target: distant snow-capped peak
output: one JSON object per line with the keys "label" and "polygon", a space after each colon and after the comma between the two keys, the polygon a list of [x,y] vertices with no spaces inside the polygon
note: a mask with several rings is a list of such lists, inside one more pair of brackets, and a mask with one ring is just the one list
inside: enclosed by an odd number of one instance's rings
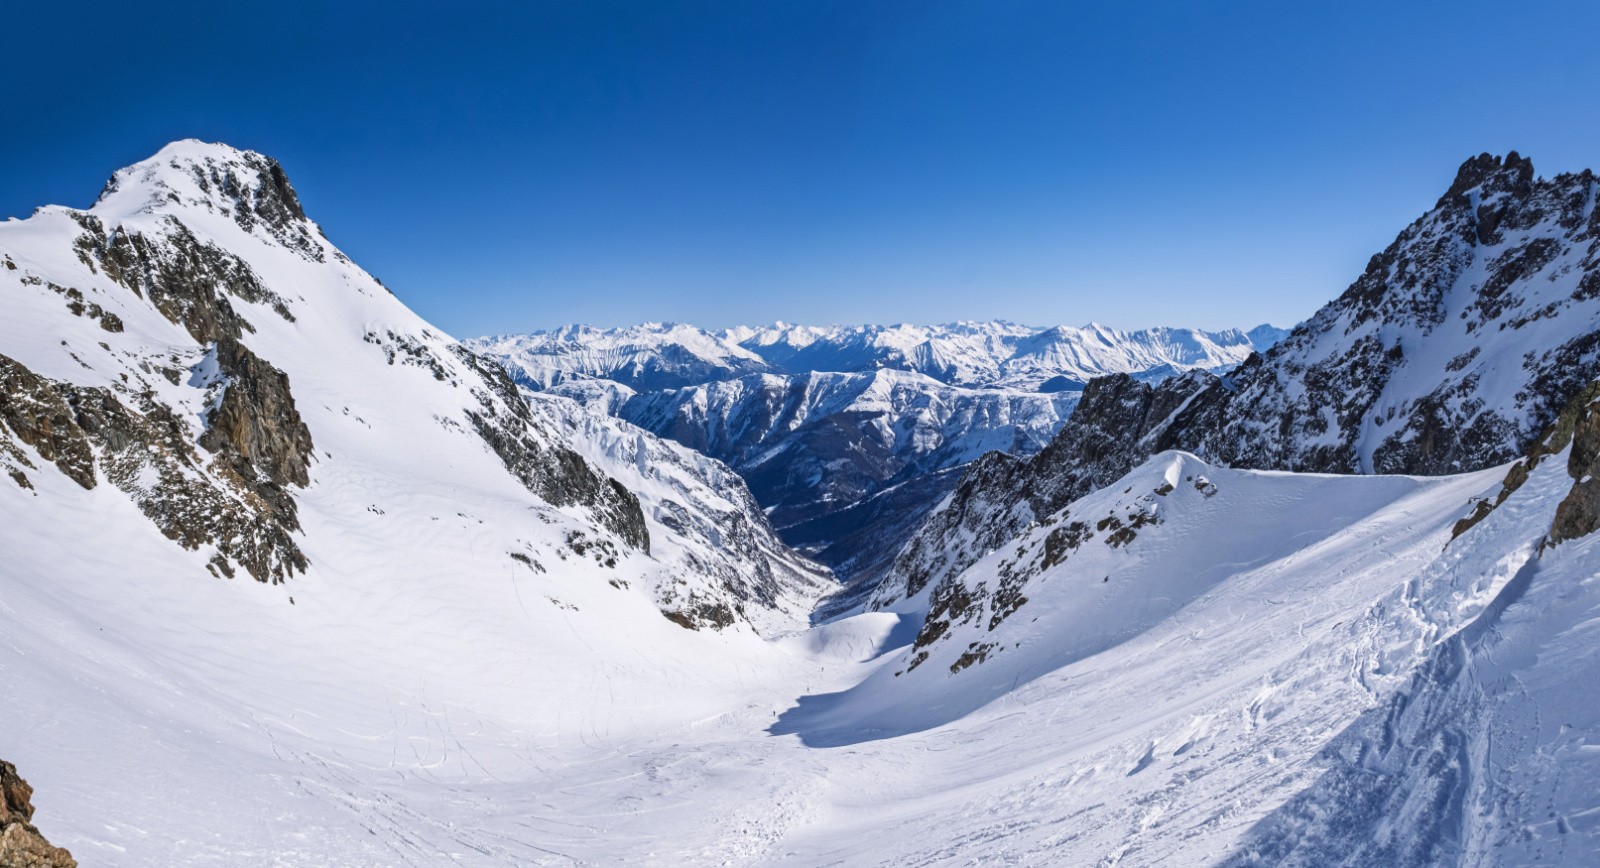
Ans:
{"label": "distant snow-capped peak", "polygon": [[714,331],[687,325],[654,323],[605,329],[574,325],[523,335],[487,337],[470,342],[475,349],[497,358],[529,387],[546,388],[575,379],[609,379],[639,390],[679,387],[736,378],[751,373],[857,372],[888,368],[920,373],[952,386],[1056,391],[1044,384],[1061,381],[1077,387],[1098,375],[1156,370],[1225,369],[1268,347],[1286,332],[1271,326],[1210,332],[1193,329],[1159,328],[1126,331],[1100,325],[1036,327],[996,320],[927,325],[908,324],[807,326],[779,322],[767,327],[737,326]]}

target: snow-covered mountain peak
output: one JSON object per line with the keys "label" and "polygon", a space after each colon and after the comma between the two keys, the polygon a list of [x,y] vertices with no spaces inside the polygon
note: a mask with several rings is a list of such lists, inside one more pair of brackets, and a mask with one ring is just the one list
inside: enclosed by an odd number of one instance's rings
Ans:
{"label": "snow-covered mountain peak", "polygon": [[691,325],[653,322],[626,327],[602,328],[578,324],[522,335],[510,334],[471,340],[471,348],[499,359],[517,381],[530,388],[545,389],[574,380],[607,379],[634,389],[676,388],[767,370],[767,364],[756,354],[726,338]]}
{"label": "snow-covered mountain peak", "polygon": [[320,263],[329,257],[343,260],[342,255],[327,242],[318,226],[306,217],[296,192],[278,161],[262,154],[225,145],[188,139],[169,144],[151,157],[115,172],[87,213],[109,225],[143,216],[176,217],[188,222],[214,223],[217,216],[234,223],[239,229],[267,243],[288,248],[301,257]]}
{"label": "snow-covered mountain peak", "polygon": [[[281,167],[264,155],[198,142],[179,142],[120,172],[90,210],[50,208],[0,228],[0,470],[36,486],[53,465],[94,497],[112,488],[193,557],[165,568],[185,577],[198,569],[274,582],[340,580],[340,555],[320,546],[338,526],[376,522],[416,530],[439,519],[402,506],[424,493],[461,504],[450,514],[484,519],[475,551],[501,553],[476,569],[523,563],[540,576],[572,576],[596,565],[602,586],[628,594],[686,627],[798,620],[825,583],[825,574],[784,549],[734,476],[710,460],[689,460],[639,430],[562,421],[579,409],[548,401],[536,413],[505,372],[429,326],[329,243],[305,215]],[[596,439],[628,440],[627,457],[597,448]],[[406,492],[385,504],[375,490]]]}
{"label": "snow-covered mountain peak", "polygon": [[[0,615],[0,680],[11,753],[34,779],[57,841],[101,864],[847,864],[1600,865],[1594,781],[1600,780],[1600,645],[1600,221],[1587,175],[1522,182],[1522,159],[1501,158],[1405,234],[1356,287],[1274,351],[1210,374],[1269,331],[1030,329],[1003,323],[834,327],[710,331],[658,322],[621,330],[568,327],[569,343],[530,342],[560,381],[539,394],[426,324],[329,245],[317,260],[276,233],[315,226],[291,211],[269,162],[180,142],[175,155],[129,171],[99,205],[0,224]],[[1282,472],[1287,469],[1432,471],[1485,462],[1545,414],[1576,377],[1586,387],[1512,466],[1441,476]],[[815,607],[830,578],[783,544],[788,541],[868,576],[904,552],[881,594],[859,584]],[[717,367],[743,349],[762,362],[745,374]],[[1054,390],[1016,384],[1118,371]],[[711,378],[649,390],[623,384],[670,376]],[[0,789],[28,793],[2,762]],[[866,601],[876,610],[808,624]],[[905,524],[944,502],[920,533]]]}
{"label": "snow-covered mountain peak", "polygon": [[150,157],[115,172],[90,209],[108,216],[157,208],[205,203],[213,207],[231,206],[242,198],[272,200],[298,219],[305,219],[298,198],[281,167],[275,160],[253,151],[240,150],[227,145],[187,139],[169,144]]}
{"label": "snow-covered mountain peak", "polygon": [[1272,327],[1216,332],[1169,328],[1123,331],[1097,324],[1041,328],[996,320],[925,324],[803,326],[780,322],[766,327],[740,326],[714,331],[678,324],[647,323],[625,328],[597,329],[578,325],[520,336],[505,335],[475,340],[474,348],[498,358],[524,384],[537,389],[582,377],[610,379],[636,389],[674,388],[736,378],[751,373],[859,372],[887,368],[919,372],[947,385],[1050,392],[1079,387],[1091,377],[1107,373],[1168,372],[1196,367],[1219,369],[1234,366],[1285,333]]}

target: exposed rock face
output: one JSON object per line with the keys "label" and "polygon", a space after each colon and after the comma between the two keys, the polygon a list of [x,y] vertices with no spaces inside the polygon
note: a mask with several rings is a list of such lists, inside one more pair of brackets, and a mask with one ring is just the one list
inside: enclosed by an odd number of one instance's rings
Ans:
{"label": "exposed rock face", "polygon": [[1278,343],[1222,377],[1196,371],[1153,386],[1124,377],[1094,382],[1052,444],[1027,464],[992,460],[976,464],[947,507],[932,516],[898,559],[880,604],[957,573],[973,560],[961,547],[997,545],[1037,518],[1122,475],[1159,450],[1178,448],[1233,467],[1311,472],[1441,474],[1486,468],[1522,455],[1579,389],[1600,375],[1600,210],[1594,206],[1600,186],[1590,171],[1537,180],[1530,163],[1513,152],[1503,159],[1485,154],[1466,161],[1446,195],[1377,256],[1349,289]]}
{"label": "exposed rock face", "polygon": [[[252,458],[268,459],[271,446],[251,439],[249,455],[228,448],[218,462],[206,462],[193,445],[196,441],[191,424],[148,392],[119,394],[111,389],[81,386],[45,379],[12,359],[0,355],[0,420],[19,439],[85,489],[96,487],[101,476],[128,495],[166,536],[188,549],[215,548],[210,565],[214,572],[231,577],[237,564],[259,581],[279,582],[308,565],[291,533],[299,529],[295,504],[284,486],[289,482],[259,471]],[[0,439],[0,463],[7,464],[14,478],[35,466],[21,450]],[[248,389],[241,390],[230,419],[265,419],[267,410],[247,407]],[[294,466],[291,457],[273,455],[267,466]],[[300,425],[306,448],[299,461],[309,459],[309,436]],[[293,409],[285,380],[280,397]],[[258,424],[291,426],[295,418]]]}
{"label": "exposed rock face", "polygon": [[1600,402],[1592,400],[1584,404],[1582,414],[1577,421],[1572,437],[1568,466],[1569,475],[1575,480],[1572,488],[1557,508],[1550,535],[1551,543],[1558,543],[1587,535],[1600,528],[1600,434]]}
{"label": "exposed rock face", "polygon": [[16,766],[0,759],[0,868],[76,868],[77,863],[66,849],[52,846],[32,823],[34,808],[31,802],[33,791],[30,785],[18,775]]}
{"label": "exposed rock face", "polygon": [[[18,439],[34,448],[44,460],[54,462],[62,472],[86,489],[94,487],[96,480],[94,453],[86,435],[76,421],[77,414],[63,393],[72,394],[69,389],[59,388],[12,359],[0,354],[0,418]],[[30,468],[34,466],[18,449],[10,447],[10,458]]]}
{"label": "exposed rock face", "polygon": [[79,259],[93,271],[98,270],[117,283],[148,300],[169,320],[184,327],[197,342],[210,343],[225,337],[237,338],[255,329],[234,307],[229,297],[270,307],[282,317],[294,320],[283,298],[266,287],[245,261],[215,245],[199,241],[178,219],[168,216],[164,234],[159,238],[118,228],[108,229],[96,215],[84,213],[74,215],[84,231],[74,243]]}
{"label": "exposed rock face", "polygon": [[553,438],[531,436],[540,427],[507,373],[498,366],[457,345],[455,354],[481,378],[484,388],[473,388],[480,407],[467,413],[478,433],[505,465],[528,489],[555,506],[582,505],[590,507],[599,522],[631,547],[648,553],[650,540],[638,497],[613,479],[596,472],[579,454],[561,445]]}
{"label": "exposed rock face", "polygon": [[265,362],[234,338],[226,337],[218,341],[215,352],[218,366],[226,380],[222,400],[207,416],[207,429],[198,442],[209,451],[228,455],[243,475],[254,469],[279,488],[292,484],[303,487],[309,484],[308,470],[313,448],[310,434],[295,405],[287,374]]}

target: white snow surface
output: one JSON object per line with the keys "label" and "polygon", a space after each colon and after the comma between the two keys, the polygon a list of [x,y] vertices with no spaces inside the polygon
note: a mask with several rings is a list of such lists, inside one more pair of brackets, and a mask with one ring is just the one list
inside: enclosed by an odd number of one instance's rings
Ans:
{"label": "white snow surface", "polygon": [[[954,644],[903,676],[909,632],[894,613],[872,613],[765,641],[753,635],[664,631],[612,604],[594,616],[596,591],[568,584],[575,612],[518,601],[516,580],[469,561],[405,563],[366,549],[372,567],[332,580],[296,580],[294,607],[266,586],[200,580],[171,569],[172,548],[152,533],[119,533],[92,547],[62,543],[59,523],[116,519],[117,500],[71,512],[17,511],[22,533],[4,537],[8,564],[36,564],[0,603],[10,753],[30,772],[45,829],[91,864],[884,864],[1200,864],[1238,853],[1296,795],[1311,793],[1334,760],[1324,754],[1412,690],[1411,674],[1492,601],[1526,562],[1564,480],[1541,478],[1446,550],[1448,521],[1499,480],[1493,472],[1436,480],[1229,472],[1168,452],[1125,482],[1147,492],[1177,463],[1184,473],[1202,469],[1219,489],[1213,499],[1177,494],[1150,538],[1052,573],[997,637],[1007,647],[987,662],[950,674]],[[1491,680],[1464,699],[1491,721],[1497,761],[1470,768],[1481,809],[1462,814],[1480,848],[1453,853],[1456,865],[1526,864],[1507,852],[1578,866],[1600,854],[1588,771],[1600,726],[1586,683],[1595,676],[1595,545],[1583,541],[1557,551],[1548,581],[1502,615],[1513,656],[1480,664],[1527,670],[1537,681]],[[50,478],[40,497],[62,496],[65,480]],[[1096,511],[1118,488],[1076,508]],[[1408,834],[1401,816],[1386,831]]]}
{"label": "white snow surface", "polygon": [[[684,630],[660,616],[652,589],[697,580],[691,556],[716,559],[717,521],[683,533],[661,518],[670,500],[699,518],[739,511],[732,472],[556,396],[533,403],[544,425],[641,495],[658,545],[610,570],[559,545],[586,517],[542,506],[459,424],[460,392],[420,367],[389,363],[362,335],[382,329],[449,344],[342,257],[316,264],[208,209],[185,184],[185,161],[236,158],[223,147],[180,142],[134,170],[97,214],[156,232],[164,205],[146,207],[166,184],[190,229],[237,252],[289,301],[295,321],[252,307],[249,346],[287,372],[317,447],[312,486],[298,493],[310,570],[278,586],[208,577],[203,553],[180,550],[110,484],[84,490],[34,454],[33,491],[0,480],[0,752],[33,783],[38,826],[86,865],[1166,865],[1283,859],[1326,865],[1384,836],[1422,840],[1437,864],[1587,864],[1600,860],[1596,760],[1600,542],[1583,538],[1537,555],[1554,507],[1571,483],[1554,459],[1478,526],[1451,543],[1450,527],[1475,497],[1497,492],[1504,469],[1434,479],[1234,471],[1169,451],[1065,510],[1072,517],[1156,515],[1126,546],[1093,539],[1022,585],[1027,601],[990,631],[991,611],[958,625],[911,671],[915,617],[883,611],[809,628],[800,616],[816,591],[792,556],[769,556],[796,571],[757,629]],[[203,373],[205,350],[134,296],[88,271],[70,252],[76,225],[62,208],[0,226],[0,248],[20,269],[0,272],[0,350],[50,377],[99,385],[138,375],[136,358],[174,355]],[[1450,761],[1465,795],[1444,810],[1361,816],[1329,781],[1365,756],[1372,774],[1422,796]],[[993,590],[1007,569],[1034,562],[1061,518],[973,565],[961,581]],[[124,333],[103,333],[22,274],[69,280],[126,321]],[[203,412],[204,389],[148,378],[163,400]],[[995,644],[985,661],[950,671],[972,641]],[[1462,665],[1431,678],[1433,660],[1453,652]],[[1432,749],[1469,744],[1431,766]],[[522,550],[545,572],[508,558]]]}

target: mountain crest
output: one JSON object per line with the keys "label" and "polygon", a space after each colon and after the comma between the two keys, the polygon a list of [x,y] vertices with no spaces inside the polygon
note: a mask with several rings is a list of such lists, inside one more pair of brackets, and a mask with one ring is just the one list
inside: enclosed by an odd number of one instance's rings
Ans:
{"label": "mountain crest", "polygon": [[1016,536],[1032,521],[1110,483],[1162,449],[1187,449],[1207,461],[1236,468],[1305,472],[1440,475],[1477,470],[1517,458],[1581,388],[1600,377],[1600,190],[1589,171],[1536,180],[1531,161],[1513,152],[1503,158],[1485,154],[1466,161],[1438,207],[1406,227],[1347,290],[1280,341],[1220,377],[1200,370],[1153,385],[1125,376],[1093,380],[1054,440],[1033,459],[979,462],[901,551],[874,604],[884,605],[959,574],[985,552]]}
{"label": "mountain crest", "polygon": [[296,193],[278,161],[256,152],[190,139],[169,144],[151,157],[114,173],[90,210],[113,218],[173,209],[200,209],[229,217],[243,230],[252,233],[258,228],[275,241],[314,261],[322,262],[326,253],[320,229],[307,218]]}
{"label": "mountain crest", "polygon": [[1513,150],[1502,157],[1485,152],[1466,160],[1459,168],[1455,179],[1436,207],[1442,207],[1451,203],[1463,202],[1466,195],[1470,190],[1481,187],[1485,194],[1507,192],[1524,197],[1530,192],[1535,175],[1532,161]]}

